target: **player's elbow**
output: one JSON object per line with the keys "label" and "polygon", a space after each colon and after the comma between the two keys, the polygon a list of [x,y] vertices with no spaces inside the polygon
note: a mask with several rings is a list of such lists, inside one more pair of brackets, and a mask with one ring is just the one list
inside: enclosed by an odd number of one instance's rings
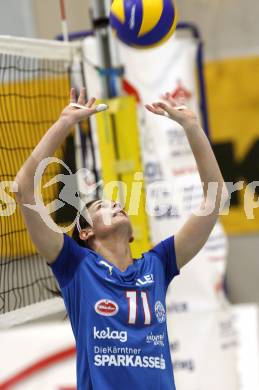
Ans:
{"label": "player's elbow", "polygon": [[22,177],[18,175],[17,175],[14,180],[13,185],[15,198],[17,203],[19,204],[24,203],[29,203],[34,200],[34,191],[33,187],[29,181]]}

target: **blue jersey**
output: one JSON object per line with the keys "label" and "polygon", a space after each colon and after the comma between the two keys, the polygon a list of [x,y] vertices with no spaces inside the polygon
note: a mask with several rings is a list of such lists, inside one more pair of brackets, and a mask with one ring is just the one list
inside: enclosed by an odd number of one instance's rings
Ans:
{"label": "blue jersey", "polygon": [[65,234],[63,247],[58,257],[51,267],[59,283],[76,341],[77,357],[77,390],[130,390],[134,389],[151,390],[175,390],[166,321],[166,293],[169,283],[179,272],[176,262],[173,236],[163,241],[151,250],[145,253],[123,272],[94,251],[79,246],[75,241]]}

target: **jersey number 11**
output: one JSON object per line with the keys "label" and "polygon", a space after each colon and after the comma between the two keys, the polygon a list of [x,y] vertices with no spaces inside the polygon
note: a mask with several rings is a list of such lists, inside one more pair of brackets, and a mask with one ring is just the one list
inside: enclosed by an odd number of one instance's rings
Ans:
{"label": "jersey number 11", "polygon": [[[135,291],[127,291],[126,293],[126,297],[128,300],[128,324],[136,324],[138,309],[138,301],[137,292]],[[144,324],[146,325],[150,325],[151,323],[151,316],[150,305],[149,305],[147,293],[142,291],[141,293],[141,297],[144,314]]]}

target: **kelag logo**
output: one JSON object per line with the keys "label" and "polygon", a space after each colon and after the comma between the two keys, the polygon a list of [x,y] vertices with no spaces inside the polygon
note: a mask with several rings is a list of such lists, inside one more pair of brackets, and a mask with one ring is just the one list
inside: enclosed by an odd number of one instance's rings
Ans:
{"label": "kelag logo", "polygon": [[126,331],[122,331],[112,330],[108,327],[105,329],[101,330],[97,330],[97,329],[95,326],[93,329],[94,339],[107,339],[118,340],[121,342],[126,342],[127,340],[127,333]]}

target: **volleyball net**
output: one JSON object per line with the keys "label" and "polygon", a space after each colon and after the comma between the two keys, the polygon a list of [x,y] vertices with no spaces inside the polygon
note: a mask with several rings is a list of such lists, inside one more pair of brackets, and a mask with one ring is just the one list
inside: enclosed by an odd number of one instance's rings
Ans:
{"label": "volleyball net", "polygon": [[[49,127],[58,119],[61,111],[68,103],[71,80],[81,78],[80,63],[80,45],[75,43],[71,44],[6,37],[0,37],[0,203],[1,207],[0,232],[0,327],[9,326],[44,314],[54,312],[60,308],[60,302],[53,298],[52,290],[56,290],[56,284],[52,274],[46,263],[37,253],[28,235],[23,219],[12,192],[12,182],[20,168]],[[70,136],[65,145],[57,151],[56,156],[67,163],[71,169],[75,171],[75,150],[74,137]],[[48,203],[57,199],[60,188],[57,184],[46,187],[43,192],[44,202]],[[51,164],[46,170],[43,178],[42,185],[60,172],[60,165]],[[73,219],[73,213],[65,212],[61,214],[53,214],[54,221],[66,223]],[[28,311],[28,307],[37,303],[37,310]],[[14,315],[18,309],[20,314]]]}

